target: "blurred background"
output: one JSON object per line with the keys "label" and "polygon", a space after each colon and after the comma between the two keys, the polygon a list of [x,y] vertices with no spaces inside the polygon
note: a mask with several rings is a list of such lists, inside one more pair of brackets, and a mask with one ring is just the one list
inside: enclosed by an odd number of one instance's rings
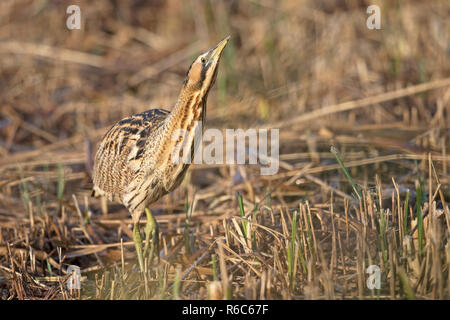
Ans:
{"label": "blurred background", "polygon": [[[445,1],[392,1],[380,3],[382,30],[369,30],[366,25],[368,1],[106,1],[37,1],[2,1],[0,21],[1,57],[0,89],[3,118],[1,151],[3,155],[47,144],[61,138],[103,127],[129,114],[155,107],[171,108],[175,101],[186,71],[195,56],[230,33],[232,38],[224,57],[216,86],[208,106],[208,123],[214,126],[248,127],[290,118],[321,107],[358,99],[449,76],[449,4]],[[438,103],[432,96],[413,97],[379,106],[370,106],[355,114],[353,121],[368,123],[386,123],[407,120],[412,124],[424,118],[430,121],[440,103],[447,107],[443,96]],[[68,30],[66,26],[66,8],[73,3],[81,7],[81,30]],[[45,136],[37,135],[29,130],[19,130],[16,135],[6,121],[13,122],[12,127],[18,127],[15,117],[46,132]],[[325,118],[302,125],[302,129],[312,130],[325,126]],[[351,127],[347,114],[333,116],[337,123]]]}
{"label": "blurred background", "polygon": [[[63,217],[79,207],[94,217],[107,211],[110,218],[127,219],[127,211],[111,203],[108,210],[97,200],[88,199],[92,158],[98,140],[113,123],[131,114],[154,108],[172,109],[188,68],[196,56],[230,34],[231,40],[224,53],[216,83],[209,96],[206,125],[210,128],[280,128],[280,174],[265,179],[258,175],[259,169],[246,166],[217,166],[193,165],[184,185],[151,207],[162,216],[162,230],[168,234],[180,232],[172,214],[185,212],[186,203],[195,198],[197,215],[238,214],[236,191],[244,195],[245,209],[265,199],[267,190],[274,190],[272,204],[291,209],[306,200],[320,209],[330,198],[330,191],[338,192],[336,208],[343,212],[345,198],[353,193],[329,147],[336,146],[345,162],[351,161],[351,174],[361,188],[374,189],[378,178],[390,202],[393,190],[392,177],[398,182],[402,198],[407,188],[415,190],[419,180],[428,178],[428,154],[432,154],[439,179],[429,183],[443,191],[442,198],[449,200],[448,151],[450,147],[450,36],[450,3],[445,0],[422,1],[418,0],[396,1],[334,0],[149,1],[1,0],[0,5],[0,222],[1,264],[10,269],[4,243],[14,239],[16,247],[27,248],[31,243],[20,243],[28,232],[14,227],[31,224],[30,215]],[[58,246],[64,245],[68,252],[71,244],[116,242],[129,231],[126,226],[109,222],[99,237],[81,237],[60,225],[61,234],[45,233],[45,241],[36,239],[31,245],[56,259]],[[381,30],[367,29],[367,7],[373,3],[381,7]],[[68,5],[78,5],[81,10],[81,30],[69,30],[66,25]],[[101,257],[71,255],[71,261],[90,269]],[[291,291],[281,284],[276,297],[303,297],[316,291]],[[4,297],[19,294],[6,283]],[[209,233],[209,226],[194,230]],[[79,200],[75,208],[72,194]],[[309,173],[305,179],[298,172]],[[45,264],[41,274],[48,274]],[[43,231],[50,226],[43,222]]]}

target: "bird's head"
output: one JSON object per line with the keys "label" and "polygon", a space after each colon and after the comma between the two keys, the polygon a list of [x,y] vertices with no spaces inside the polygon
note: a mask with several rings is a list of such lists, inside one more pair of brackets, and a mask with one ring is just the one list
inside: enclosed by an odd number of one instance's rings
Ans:
{"label": "bird's head", "polygon": [[223,51],[231,36],[228,36],[221,41],[214,47],[198,56],[189,68],[184,84],[184,88],[191,93],[200,91],[202,95],[206,95],[216,79],[220,59]]}

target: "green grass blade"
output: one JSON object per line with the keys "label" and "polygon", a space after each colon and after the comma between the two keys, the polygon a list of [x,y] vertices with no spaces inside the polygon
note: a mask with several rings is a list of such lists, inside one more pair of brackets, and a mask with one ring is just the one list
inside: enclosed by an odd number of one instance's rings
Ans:
{"label": "green grass blade", "polygon": [[291,240],[290,247],[288,251],[288,273],[290,280],[291,286],[293,285],[294,273],[294,269],[295,249],[296,234],[297,226],[297,219],[298,215],[297,212],[294,212],[292,223],[291,234]]}
{"label": "green grass blade", "polygon": [[[245,213],[244,209],[243,198],[241,194],[239,192],[238,195],[238,203],[240,211],[240,213],[241,217],[245,219]],[[245,238],[246,240],[247,238],[247,223],[244,219],[242,222],[242,224],[243,234]]]}
{"label": "green grass blade", "polygon": [[59,201],[61,201],[63,197],[64,191],[64,174],[63,170],[62,165],[61,163],[58,163],[58,174],[57,193],[57,197]]}
{"label": "green grass blade", "polygon": [[342,169],[347,179],[350,183],[351,184],[354,191],[361,200],[362,198],[362,194],[361,192],[354,181],[349,173],[340,157],[336,148],[332,146],[331,149],[331,151],[334,155],[338,163]]}
{"label": "green grass blade", "polygon": [[404,215],[403,226],[404,234],[408,233],[407,232],[408,213],[409,209],[409,188],[408,190],[407,188],[406,193],[404,208]]}

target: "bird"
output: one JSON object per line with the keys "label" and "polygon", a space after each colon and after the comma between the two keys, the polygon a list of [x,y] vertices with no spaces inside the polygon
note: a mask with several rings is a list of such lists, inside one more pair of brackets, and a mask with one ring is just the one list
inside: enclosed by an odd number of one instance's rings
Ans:
{"label": "bird", "polygon": [[[192,151],[190,155],[192,160],[195,151],[194,134],[196,123],[201,123],[203,130],[206,114],[206,107],[208,94],[217,77],[219,62],[231,36],[227,36],[214,47],[201,54],[193,61],[188,70],[176,102],[171,112],[164,109],[152,109],[124,118],[113,125],[101,139],[95,156],[92,176],[93,182],[92,196],[105,198],[123,204],[131,214],[133,226],[133,240],[137,252],[138,262],[140,270],[144,271],[144,258],[147,253],[150,233],[152,235],[152,248],[149,255],[151,259],[158,232],[157,223],[147,206],[174,190],[180,185],[187,171],[190,162],[176,159],[174,150],[183,146]],[[147,218],[147,226],[145,231],[147,242],[143,251],[139,227],[140,218],[145,211]],[[176,130],[184,130],[186,134],[173,138]]]}

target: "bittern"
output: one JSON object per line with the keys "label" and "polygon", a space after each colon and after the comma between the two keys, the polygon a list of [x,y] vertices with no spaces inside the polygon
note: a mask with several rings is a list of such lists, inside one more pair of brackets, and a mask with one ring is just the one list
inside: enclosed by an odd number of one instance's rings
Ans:
{"label": "bittern", "polygon": [[[190,161],[176,161],[172,152],[176,146],[183,145],[192,150],[194,144],[194,131],[198,122],[204,123],[205,119],[208,93],[215,81],[217,75],[219,62],[223,51],[230,37],[228,36],[211,49],[199,55],[191,65],[188,71],[175,105],[171,112],[161,109],[153,109],[124,118],[109,129],[101,141],[95,157],[93,176],[93,190],[92,195],[96,197],[102,196],[111,201],[116,201],[123,204],[131,214],[133,225],[133,236],[138,258],[139,268],[144,271],[144,259],[147,249],[149,232],[153,233],[152,247],[157,238],[157,226],[156,222],[148,209],[148,205],[154,202],[180,185],[189,166]],[[143,253],[138,221],[145,210],[147,217],[147,226],[151,226],[154,230],[146,230],[147,242]],[[175,130],[184,130],[187,134],[183,135],[177,139],[173,139]]]}

